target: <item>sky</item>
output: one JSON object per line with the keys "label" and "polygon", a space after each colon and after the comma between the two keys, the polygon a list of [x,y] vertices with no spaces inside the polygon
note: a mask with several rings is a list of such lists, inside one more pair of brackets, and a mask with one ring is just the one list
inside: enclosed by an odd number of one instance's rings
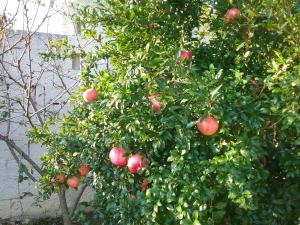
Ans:
{"label": "sky", "polygon": [[[0,0],[0,13],[1,15],[5,9],[6,14],[8,17],[12,17],[16,14],[14,26],[13,28],[17,30],[23,30],[24,25],[26,28],[26,20],[24,16],[24,1],[27,6],[29,21],[29,27],[33,30],[37,29],[42,22],[46,15],[49,8],[49,3],[54,0],[41,0],[42,5],[38,5],[36,0]],[[77,0],[55,0],[54,6],[50,11],[50,16],[37,31],[41,32],[59,34],[70,35],[74,34],[74,28],[72,23],[66,16],[62,15],[63,12],[67,13],[68,9],[67,4]]]}

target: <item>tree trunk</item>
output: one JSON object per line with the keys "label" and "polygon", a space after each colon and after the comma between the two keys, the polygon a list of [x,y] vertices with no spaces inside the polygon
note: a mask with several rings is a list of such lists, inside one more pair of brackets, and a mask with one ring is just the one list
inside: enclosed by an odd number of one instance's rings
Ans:
{"label": "tree trunk", "polygon": [[76,209],[83,194],[88,185],[85,183],[79,190],[79,192],[76,199],[75,200],[72,206],[71,206],[69,210],[69,215],[72,217],[73,216]]}
{"label": "tree trunk", "polygon": [[63,221],[64,225],[71,225],[72,223],[71,224],[71,219],[69,213],[67,204],[65,195],[65,191],[63,185],[60,185],[59,188],[59,194],[58,192],[59,197],[60,205],[62,213]]}

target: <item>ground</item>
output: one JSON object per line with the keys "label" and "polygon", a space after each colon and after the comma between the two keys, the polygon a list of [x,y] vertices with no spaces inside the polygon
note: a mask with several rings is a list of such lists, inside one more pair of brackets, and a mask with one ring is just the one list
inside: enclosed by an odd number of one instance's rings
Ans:
{"label": "ground", "polygon": [[34,220],[33,222],[33,220],[26,223],[22,223],[17,221],[15,222],[1,221],[0,219],[0,225],[63,225],[62,220],[61,218],[42,218],[44,219]]}

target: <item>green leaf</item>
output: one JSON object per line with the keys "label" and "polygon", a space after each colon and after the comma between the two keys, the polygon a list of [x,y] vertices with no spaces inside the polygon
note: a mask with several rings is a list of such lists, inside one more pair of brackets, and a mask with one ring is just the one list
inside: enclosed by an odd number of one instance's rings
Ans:
{"label": "green leaf", "polygon": [[215,207],[220,210],[225,208],[227,205],[227,203],[225,202],[221,202],[217,203]]}
{"label": "green leaf", "polygon": [[295,146],[296,145],[300,145],[300,136],[296,141],[294,141]]}
{"label": "green leaf", "polygon": [[220,89],[223,85],[222,83],[221,85],[220,85],[216,88],[210,92],[211,98],[212,100],[216,98]]}
{"label": "green leaf", "polygon": [[193,225],[201,225],[201,224],[198,219],[195,219],[193,223]]}
{"label": "green leaf", "polygon": [[242,42],[236,49],[236,51],[238,51],[245,46],[245,42]]}

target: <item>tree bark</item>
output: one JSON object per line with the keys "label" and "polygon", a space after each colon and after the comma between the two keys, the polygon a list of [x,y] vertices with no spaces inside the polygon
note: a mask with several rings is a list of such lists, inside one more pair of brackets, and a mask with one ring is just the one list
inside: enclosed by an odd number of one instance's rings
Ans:
{"label": "tree bark", "polygon": [[83,194],[88,185],[86,184],[84,184],[79,190],[79,192],[72,206],[69,211],[70,216],[73,216],[76,209]]}
{"label": "tree bark", "polygon": [[58,192],[60,204],[61,210],[62,211],[63,223],[65,225],[72,225],[71,219],[70,216],[68,209],[67,203],[66,201],[65,190],[62,184],[61,186],[60,184],[59,188],[59,192]]}

